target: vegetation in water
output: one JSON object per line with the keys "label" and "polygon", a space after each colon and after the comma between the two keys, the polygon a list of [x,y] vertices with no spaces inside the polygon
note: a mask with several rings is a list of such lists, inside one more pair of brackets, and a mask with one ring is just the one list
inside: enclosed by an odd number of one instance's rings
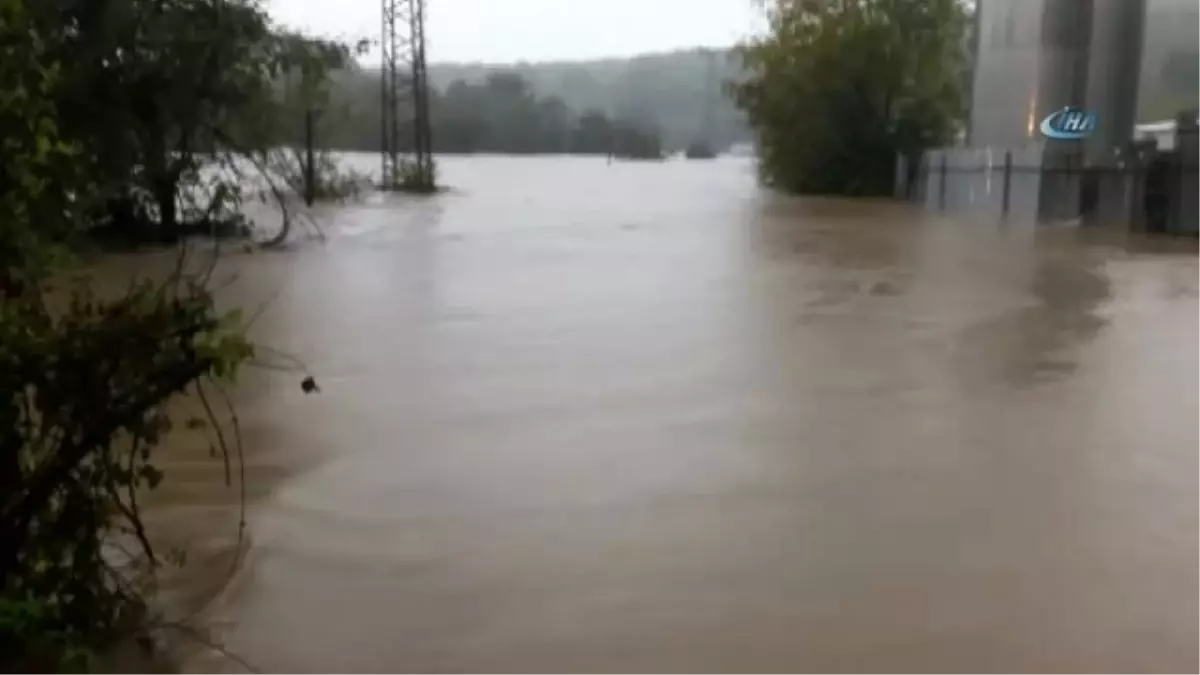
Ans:
{"label": "vegetation in water", "polygon": [[969,70],[969,15],[961,0],[765,0],[770,32],[741,46],[739,52],[746,69],[745,79],[733,87],[737,102],[745,110],[757,137],[762,177],[770,184],[793,192],[859,195],[886,194],[891,190],[897,153],[914,155],[927,148],[952,142],[964,121]]}
{"label": "vegetation in water", "polygon": [[254,134],[254,124],[269,125],[280,106],[275,88],[281,74],[298,67],[314,78],[347,53],[340,47],[275,32],[257,4],[241,0],[113,0],[88,4],[67,0],[0,0],[0,216],[0,666],[7,670],[81,670],[93,668],[112,643],[144,628],[157,571],[183,555],[154,547],[142,521],[138,500],[165,478],[155,462],[156,449],[173,427],[172,406],[186,393],[203,403],[207,416],[186,423],[210,429],[214,454],[229,467],[237,446],[217,422],[212,406],[225,403],[221,388],[253,354],[236,313],[218,314],[206,281],[212,269],[189,272],[180,248],[180,264],[167,277],[135,283],[122,295],[109,298],[82,285],[62,285],[74,248],[82,238],[109,228],[135,240],[167,241],[191,227],[212,228],[236,218],[245,177],[270,149]]}
{"label": "vegetation in water", "polygon": [[[311,195],[314,201],[340,203],[356,199],[373,189],[371,176],[346,167],[338,161],[334,153],[326,148],[314,149],[313,160]],[[308,192],[307,158],[304,148],[292,146],[281,146],[268,151],[264,159],[266,167],[270,174],[278,177],[290,195],[304,198]]]}

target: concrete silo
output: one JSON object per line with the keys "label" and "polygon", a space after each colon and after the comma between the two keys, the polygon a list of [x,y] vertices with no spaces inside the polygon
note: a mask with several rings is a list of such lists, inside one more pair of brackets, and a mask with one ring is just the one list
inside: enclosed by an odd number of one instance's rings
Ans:
{"label": "concrete silo", "polygon": [[[1081,172],[1085,166],[1104,167],[1123,161],[1118,152],[1132,141],[1136,119],[1146,0],[977,0],[976,47],[967,148],[942,150],[927,159],[927,166],[987,166],[981,176],[961,171],[938,185],[938,203],[979,210],[1003,210],[1021,219],[1071,219],[1081,215]],[[1096,114],[1096,130],[1084,140],[1051,140],[1040,132],[1041,120],[1064,107],[1081,108]],[[1011,172],[1000,196],[1001,183],[992,173],[1010,157]]]}

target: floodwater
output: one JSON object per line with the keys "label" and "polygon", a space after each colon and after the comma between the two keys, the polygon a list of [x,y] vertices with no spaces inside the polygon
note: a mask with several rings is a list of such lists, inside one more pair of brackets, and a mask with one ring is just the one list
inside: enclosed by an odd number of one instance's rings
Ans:
{"label": "floodwater", "polygon": [[[259,669],[273,671],[1193,671],[1197,668],[1198,272],[1195,240],[1144,240],[1125,234],[952,222],[897,203],[784,198],[758,190],[747,160],[606,164],[603,159],[491,158],[445,160],[440,168],[452,191],[426,200],[395,197],[317,212],[328,241],[300,241],[284,252],[226,255],[217,269],[225,300],[263,309],[252,330],[258,342],[303,360],[322,390],[306,397],[295,373],[249,369],[234,394],[245,444],[248,528],[242,564],[230,575],[239,490],[223,487],[222,469],[196,442],[171,449],[153,515],[156,529],[190,546],[190,561],[173,592],[190,598],[211,639]],[[189,671],[242,669],[231,658],[197,647],[183,665]]]}

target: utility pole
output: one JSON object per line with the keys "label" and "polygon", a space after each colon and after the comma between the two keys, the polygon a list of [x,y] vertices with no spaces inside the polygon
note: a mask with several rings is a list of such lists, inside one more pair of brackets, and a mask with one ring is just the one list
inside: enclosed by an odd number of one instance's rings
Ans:
{"label": "utility pole", "polygon": [[427,192],[434,190],[434,176],[425,43],[425,0],[382,0],[381,81],[381,189]]}
{"label": "utility pole", "polygon": [[315,112],[310,106],[305,112],[304,134],[305,144],[305,155],[303,173],[304,187],[303,191],[305,204],[310,207],[314,204],[316,194],[315,155],[314,149],[315,143]]}

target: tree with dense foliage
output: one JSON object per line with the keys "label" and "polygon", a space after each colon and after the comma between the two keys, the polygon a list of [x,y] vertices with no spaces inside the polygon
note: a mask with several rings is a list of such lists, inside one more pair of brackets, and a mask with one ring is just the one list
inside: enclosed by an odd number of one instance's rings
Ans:
{"label": "tree with dense foliage", "polygon": [[138,495],[162,480],[152,452],[172,426],[167,408],[186,392],[203,402],[209,417],[193,421],[214,430],[214,449],[228,462],[231,456],[207,401],[252,353],[234,314],[217,314],[203,274],[187,270],[184,256],[168,278],[141,281],[120,297],[103,297],[63,279],[74,244],[109,227],[135,240],[175,238],[187,225],[236,216],[242,189],[242,164],[252,164],[275,138],[256,133],[278,122],[275,90],[280,74],[292,66],[315,76],[345,53],[341,48],[275,32],[259,6],[246,0],[0,0],[0,383],[0,666],[7,670],[85,669],[117,639],[144,622],[147,593],[164,555],[152,546],[141,520]]}
{"label": "tree with dense foliage", "polygon": [[[77,189],[71,169],[77,155],[76,149],[62,141],[52,97],[61,79],[61,67],[48,56],[45,42],[33,26],[25,0],[0,0],[0,146],[3,150],[3,159],[0,163],[0,299],[20,296],[37,278],[45,268],[47,247],[39,244],[63,238],[69,229],[70,215],[61,213],[63,193]],[[0,482],[10,478],[8,473],[0,471]]]}
{"label": "tree with dense foliage", "polygon": [[735,85],[736,102],[744,109],[757,136],[762,178],[769,184],[793,192],[862,195],[889,193],[897,154],[915,155],[927,148],[950,143],[960,129],[966,110],[964,70],[968,68],[968,13],[961,0],[767,0],[768,34],[740,46],[739,53],[747,70],[743,80]]}
{"label": "tree with dense foliage", "polygon": [[139,240],[168,240],[186,231],[206,231],[232,216],[232,195],[227,192],[221,203],[190,204],[196,195],[181,187],[201,184],[201,169],[220,166],[230,152],[243,155],[263,152],[281,139],[276,83],[298,72],[308,93],[327,70],[348,61],[344,47],[273,31],[268,17],[256,2],[237,0],[110,0],[82,3],[69,0],[44,0],[30,4],[30,15],[45,42],[47,56],[63,66],[55,100],[62,134],[77,144],[86,172],[97,179],[104,198],[96,225]]}

